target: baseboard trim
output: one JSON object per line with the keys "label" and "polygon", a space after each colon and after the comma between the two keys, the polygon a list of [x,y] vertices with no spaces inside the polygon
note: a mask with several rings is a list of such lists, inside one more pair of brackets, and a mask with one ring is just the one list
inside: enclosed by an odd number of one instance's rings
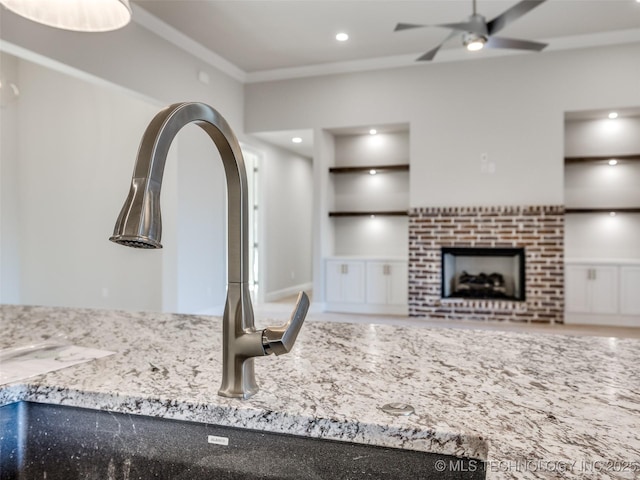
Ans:
{"label": "baseboard trim", "polygon": [[283,289],[267,293],[265,293],[264,302],[273,302],[295,295],[301,291],[308,291],[312,290],[313,286],[313,282],[309,282],[297,285]]}
{"label": "baseboard trim", "polygon": [[356,303],[325,303],[325,312],[348,313],[370,314],[377,315],[395,315],[408,316],[408,305],[390,305],[378,304]]}
{"label": "baseboard trim", "polygon": [[565,313],[564,323],[568,325],[597,325],[623,327],[640,327],[640,316],[636,315],[606,314],[591,314]]}
{"label": "baseboard trim", "polygon": [[224,312],[225,306],[223,303],[222,305],[220,305],[209,307],[205,309],[198,310],[194,312],[180,312],[182,313],[186,313],[198,315],[221,316],[222,316]]}

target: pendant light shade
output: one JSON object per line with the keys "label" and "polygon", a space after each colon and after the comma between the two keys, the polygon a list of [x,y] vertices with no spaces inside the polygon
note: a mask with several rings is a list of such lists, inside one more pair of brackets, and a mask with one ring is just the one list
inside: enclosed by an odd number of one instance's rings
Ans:
{"label": "pendant light shade", "polygon": [[131,9],[128,0],[0,0],[0,4],[4,5],[9,10],[30,20],[53,27],[67,30],[87,32],[103,32],[118,29],[128,24],[131,18]]}

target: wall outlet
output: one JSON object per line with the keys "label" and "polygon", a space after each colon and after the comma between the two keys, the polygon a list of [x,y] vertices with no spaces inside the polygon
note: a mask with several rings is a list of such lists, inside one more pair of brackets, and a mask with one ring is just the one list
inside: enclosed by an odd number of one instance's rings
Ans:
{"label": "wall outlet", "polygon": [[496,171],[496,167],[497,167],[495,162],[489,160],[488,153],[480,153],[480,172],[483,174],[494,174]]}
{"label": "wall outlet", "polygon": [[481,153],[480,156],[480,171],[483,175],[484,174],[488,173],[489,167],[488,153]]}

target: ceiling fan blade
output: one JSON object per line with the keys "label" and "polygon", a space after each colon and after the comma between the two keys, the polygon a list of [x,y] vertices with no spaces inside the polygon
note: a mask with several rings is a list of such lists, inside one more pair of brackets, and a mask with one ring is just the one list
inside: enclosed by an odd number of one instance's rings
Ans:
{"label": "ceiling fan blade", "polygon": [[449,34],[438,46],[427,52],[420,57],[415,60],[417,61],[428,61],[432,60],[443,45],[450,39],[458,35],[458,33],[454,30],[449,33]]}
{"label": "ceiling fan blade", "polygon": [[523,0],[518,3],[504,12],[500,15],[489,22],[487,25],[489,35],[496,33],[506,27],[507,25],[516,20],[534,8],[545,2],[547,0]]}
{"label": "ceiling fan blade", "polygon": [[486,42],[485,47],[490,48],[500,48],[515,49],[537,51],[543,50],[548,44],[525,40],[491,36]]}
{"label": "ceiling fan blade", "polygon": [[433,49],[427,52],[415,60],[418,61],[431,61],[435,56],[439,50],[442,46],[442,44],[439,45]]}
{"label": "ceiling fan blade", "polygon": [[433,25],[434,27],[438,27],[447,28],[458,31],[475,31],[476,24],[472,22],[462,22],[458,23],[443,24]]}
{"label": "ceiling fan blade", "polygon": [[398,23],[394,29],[394,31],[398,31],[416,28],[420,28],[425,27],[428,25],[418,24],[402,23]]}

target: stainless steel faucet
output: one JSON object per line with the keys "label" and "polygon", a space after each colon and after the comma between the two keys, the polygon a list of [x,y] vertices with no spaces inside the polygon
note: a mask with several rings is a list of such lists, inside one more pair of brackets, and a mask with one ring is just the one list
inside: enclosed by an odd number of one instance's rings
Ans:
{"label": "stainless steel faucet", "polygon": [[305,292],[300,292],[293,314],[287,324],[279,327],[270,327],[258,332],[255,327],[253,311],[248,286],[248,196],[246,172],[240,146],[233,132],[224,118],[214,108],[202,103],[180,103],[171,105],[157,114],[146,129],[138,152],[129,193],[115,225],[114,232],[109,240],[123,245],[139,248],[161,248],[161,235],[160,192],[164,168],[169,147],[178,131],[186,125],[193,122],[200,126],[211,138],[219,151],[224,167],[227,184],[228,202],[228,288],[223,320],[223,375],[219,395],[247,399],[259,390],[255,379],[253,358],[273,353],[277,355],[288,353],[293,346],[309,307],[309,300]]}

